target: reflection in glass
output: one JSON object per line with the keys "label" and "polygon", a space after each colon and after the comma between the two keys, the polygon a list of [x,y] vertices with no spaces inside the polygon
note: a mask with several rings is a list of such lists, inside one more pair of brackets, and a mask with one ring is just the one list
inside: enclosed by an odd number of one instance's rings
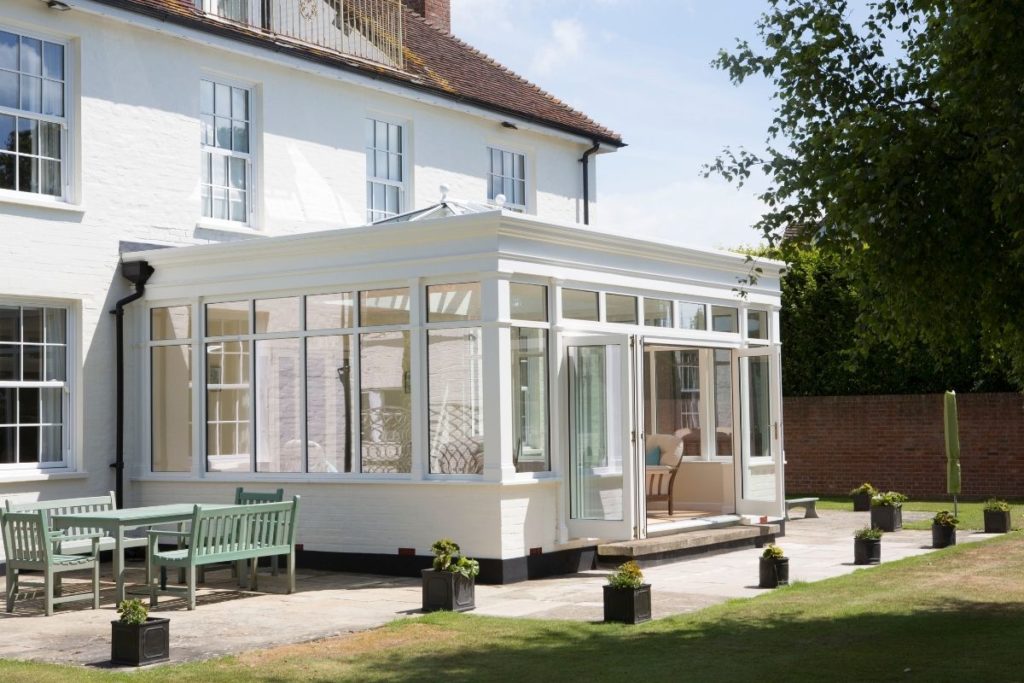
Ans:
{"label": "reflection in glass", "polygon": [[511,331],[512,361],[512,392],[514,453],[513,457],[517,472],[549,471],[548,442],[547,331],[542,329],[522,328],[513,327]]}
{"label": "reflection in glass", "polygon": [[715,332],[738,333],[738,311],[735,307],[717,306],[711,306],[712,328]]}
{"label": "reflection in glass", "polygon": [[408,287],[365,291],[360,293],[360,325],[365,326],[400,325],[409,323],[410,300]]}
{"label": "reflection in glass", "polygon": [[191,322],[191,306],[184,306],[163,307],[151,309],[151,337],[152,341],[171,340],[186,340],[192,337]]}
{"label": "reflection in glass", "polygon": [[222,336],[247,334],[249,330],[248,316],[249,310],[249,301],[238,301],[234,302],[222,302],[206,304],[206,336]]}
{"label": "reflection in glass", "polygon": [[672,301],[649,298],[645,298],[644,303],[644,325],[655,327],[672,327]]}
{"label": "reflection in glass", "polygon": [[411,334],[407,331],[362,334],[360,338],[360,413],[361,435],[361,470],[365,472],[386,473],[407,473],[411,471],[411,384],[409,351]]}
{"label": "reflection in glass", "polygon": [[481,295],[479,282],[471,283],[432,285],[427,287],[427,322],[465,321],[480,320]]}
{"label": "reflection in glass", "polygon": [[484,453],[483,431],[482,364],[481,352],[482,334],[481,328],[432,330],[427,333],[428,359],[429,425],[430,429],[429,472],[439,474],[482,474]]}
{"label": "reflection in glass", "polygon": [[249,388],[249,364],[250,342],[229,340],[206,344],[207,362],[207,467],[209,471],[251,472],[249,428],[250,419]]}
{"label": "reflection in glass", "polygon": [[353,424],[352,391],[355,379],[352,375],[352,337],[348,335],[310,337],[306,339],[307,366],[306,375],[307,396],[306,400],[307,424],[308,471],[330,473],[353,471],[351,437]]}
{"label": "reflection in glass", "polygon": [[756,339],[768,339],[768,315],[766,311],[756,310],[749,310],[747,313],[747,334],[749,338]]}
{"label": "reflection in glass", "polygon": [[733,456],[733,419],[732,388],[732,355],[731,351],[716,348],[713,353],[714,361],[714,395],[716,438],[716,449],[715,454],[721,456]]}
{"label": "reflection in glass", "polygon": [[311,295],[306,297],[306,330],[315,330],[349,328],[354,326],[354,299],[352,293],[339,293],[335,294]]}
{"label": "reflection in glass", "polygon": [[614,294],[606,294],[606,322],[630,324],[637,324],[637,298],[633,296]]}
{"label": "reflection in glass", "polygon": [[562,289],[562,316],[566,318],[593,321],[599,321],[598,292],[572,289]]}
{"label": "reflection in glass", "polygon": [[543,285],[538,285],[512,282],[509,286],[510,290],[510,315],[512,319],[542,322],[547,322],[548,318],[547,309],[547,287]]}
{"label": "reflection in glass", "polygon": [[151,349],[151,379],[152,468],[154,472],[188,472],[192,470],[192,404],[191,345],[158,346]]}
{"label": "reflection in glass", "polygon": [[706,305],[701,303],[696,303],[681,301],[677,303],[678,317],[678,325],[680,329],[703,330],[707,330],[706,315]]}
{"label": "reflection in glass", "polygon": [[261,340],[255,341],[256,466],[257,472],[301,472],[303,468],[301,385],[301,339],[283,339]]}
{"label": "reflection in glass", "polygon": [[267,299],[256,299],[255,304],[255,333],[268,333],[296,331],[300,329],[299,317],[300,305],[300,297],[290,297]]}

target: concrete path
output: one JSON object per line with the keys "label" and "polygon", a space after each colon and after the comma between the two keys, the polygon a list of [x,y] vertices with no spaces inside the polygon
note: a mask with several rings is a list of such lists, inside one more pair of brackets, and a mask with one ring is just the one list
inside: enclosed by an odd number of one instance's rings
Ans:
{"label": "concrete path", "polygon": [[[208,574],[209,585],[199,593],[198,608],[190,613],[178,597],[163,597],[153,616],[170,616],[172,661],[185,661],[310,640],[372,628],[418,612],[421,598],[419,580],[366,575],[299,570],[296,595],[284,595],[284,577],[260,576],[260,594],[237,590],[227,570]],[[107,666],[109,658],[110,621],[117,617],[113,607],[113,583],[105,581],[102,610],[87,609],[88,602],[69,604],[48,619],[42,615],[41,600],[19,602],[13,616],[0,611],[0,657]],[[656,618],[693,611],[733,598],[754,596],[766,591],[756,588],[759,550],[751,548],[700,556],[650,568],[644,573],[653,586],[653,611]],[[608,572],[598,571],[504,586],[477,586],[477,614],[501,616],[596,621],[602,619],[602,588]],[[820,511],[821,518],[788,522],[787,536],[779,541],[790,559],[790,580],[815,581],[863,569],[852,564],[852,533],[867,523],[867,513]],[[930,552],[930,531],[904,531],[884,536],[883,562]],[[960,543],[987,538],[984,534],[959,532]],[[68,592],[82,586],[76,578],[64,581]],[[141,569],[135,568],[132,575],[141,580]]]}

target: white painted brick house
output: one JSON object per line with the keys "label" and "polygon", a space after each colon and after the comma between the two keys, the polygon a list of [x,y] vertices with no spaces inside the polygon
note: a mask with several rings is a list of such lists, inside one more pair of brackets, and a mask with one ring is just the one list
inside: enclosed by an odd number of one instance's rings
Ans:
{"label": "white painted brick house", "polygon": [[[602,540],[643,539],[648,533],[647,497],[658,462],[644,463],[645,443],[666,439],[660,462],[681,469],[668,499],[690,510],[761,515],[781,512],[782,473],[778,373],[778,264],[771,264],[742,300],[731,291],[748,267],[742,256],[659,244],[586,229],[596,202],[596,158],[623,146],[619,136],[517,77],[448,34],[448,0],[5,0],[0,11],[0,365],[0,499],[27,500],[97,495],[115,488],[118,411],[123,410],[124,504],[227,501],[236,485],[302,494],[301,562],[402,572],[418,565],[433,538],[450,534],[483,560],[487,579],[505,581],[559,570]],[[152,267],[142,299],[125,305],[123,406],[115,398],[118,341],[111,309],[132,291],[121,263]],[[415,213],[438,203],[442,184],[453,199],[429,216]]]}

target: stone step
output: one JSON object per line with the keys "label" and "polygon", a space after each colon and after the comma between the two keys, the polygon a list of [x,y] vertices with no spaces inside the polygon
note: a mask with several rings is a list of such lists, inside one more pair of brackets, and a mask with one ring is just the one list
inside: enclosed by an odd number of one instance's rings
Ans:
{"label": "stone step", "polygon": [[654,524],[648,523],[647,534],[648,538],[678,534],[733,526],[741,522],[741,517],[733,514],[722,514],[665,522],[659,522]]}
{"label": "stone step", "polygon": [[600,544],[597,550],[599,564],[612,565],[635,559],[640,565],[650,565],[674,560],[684,556],[744,546],[758,546],[772,542],[782,532],[779,524],[737,524],[726,527],[684,532],[641,540],[625,541]]}

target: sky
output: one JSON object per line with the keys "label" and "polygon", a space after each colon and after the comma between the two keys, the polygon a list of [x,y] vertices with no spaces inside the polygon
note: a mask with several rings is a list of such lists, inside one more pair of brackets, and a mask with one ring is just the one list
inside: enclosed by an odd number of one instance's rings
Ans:
{"label": "sky", "polygon": [[764,209],[755,195],[766,186],[763,178],[755,178],[740,190],[716,177],[703,178],[700,170],[727,146],[761,151],[772,113],[771,88],[762,79],[734,87],[726,74],[709,66],[719,49],[733,47],[737,38],[756,40],[755,22],[766,4],[758,0],[452,0],[452,30],[456,35],[565,102],[622,135],[627,148],[598,157],[598,198],[592,222],[608,230],[704,247],[728,248],[759,243],[759,232],[752,228]]}

